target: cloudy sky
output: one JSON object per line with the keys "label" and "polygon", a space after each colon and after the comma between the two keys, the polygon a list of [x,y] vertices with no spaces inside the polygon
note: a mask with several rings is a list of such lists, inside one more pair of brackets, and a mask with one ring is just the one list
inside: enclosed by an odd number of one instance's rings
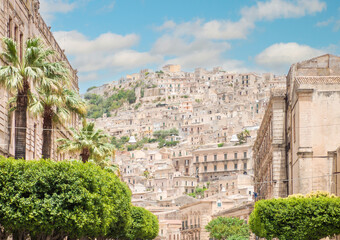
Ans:
{"label": "cloudy sky", "polygon": [[325,53],[340,55],[340,0],[195,0],[41,0],[41,12],[46,22],[51,26],[55,36],[62,48],[64,48],[73,66],[78,69],[81,93],[91,86],[98,86],[104,83],[116,80],[128,73],[138,72],[142,67],[157,70],[167,63],[180,64],[184,70],[191,71],[197,67],[211,68],[215,66],[222,66],[225,70],[244,72],[251,71],[284,74],[288,72],[290,64]]}

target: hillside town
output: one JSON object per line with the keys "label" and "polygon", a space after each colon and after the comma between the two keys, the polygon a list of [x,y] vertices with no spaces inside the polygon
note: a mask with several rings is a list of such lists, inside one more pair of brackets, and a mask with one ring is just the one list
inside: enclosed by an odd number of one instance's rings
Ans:
{"label": "hillside town", "polygon": [[[339,229],[340,201],[340,56],[324,54],[292,64],[285,74],[232,71],[226,67],[196,68],[190,72],[177,63],[163,65],[160,69],[144,69],[103,85],[91,87],[83,94],[79,93],[78,71],[74,69],[40,13],[40,2],[36,0],[0,0],[0,36],[4,44],[1,50],[0,93],[0,239],[30,240],[37,239],[131,239],[186,240],[229,239],[213,237],[209,224],[217,219],[241,219],[243,225],[256,226],[248,229],[243,237],[236,240],[267,238],[285,239],[279,233],[263,235],[266,231],[257,229],[263,222],[250,225],[251,221],[259,221],[254,214],[257,204],[271,199],[286,200],[328,198],[335,200],[337,208],[327,202],[333,220],[316,220],[322,224],[336,225],[335,230],[322,232],[318,236],[339,240]],[[313,218],[323,210],[311,212]],[[42,106],[40,111],[34,111],[38,104]],[[274,215],[281,217],[277,208]]]}
{"label": "hillside town", "polygon": [[[340,71],[340,58],[332,55],[324,55],[292,66],[287,76],[276,76],[270,73],[263,74],[249,73],[230,73],[218,67],[210,71],[203,69],[196,69],[193,73],[181,71],[181,65],[166,65],[160,71],[142,70],[138,73],[128,75],[118,81],[89,90],[87,95],[95,94],[109,96],[119,89],[133,89],[136,93],[136,101],[132,104],[127,103],[120,108],[91,121],[95,122],[97,126],[116,138],[127,138],[129,147],[135,145],[144,138],[153,138],[155,133],[175,129],[174,134],[165,137],[166,142],[176,142],[176,146],[160,146],[156,143],[150,143],[116,152],[115,160],[119,165],[123,179],[129,186],[133,193],[132,200],[135,205],[145,207],[160,218],[160,239],[209,239],[209,234],[203,227],[215,216],[230,216],[248,220],[255,200],[286,196],[297,193],[307,193],[314,190],[325,190],[335,193],[340,193],[336,174],[338,165],[339,137],[330,135],[321,143],[313,143],[312,139],[320,140],[325,129],[336,135],[339,130],[339,96],[337,90]],[[293,106],[286,106],[287,95],[299,108],[292,111]],[[296,143],[292,138],[310,139],[309,142]],[[293,155],[287,151],[287,146],[295,151]],[[326,104],[315,106],[314,101]],[[289,157],[302,155],[297,159]],[[315,111],[321,114],[314,117]],[[298,92],[303,90],[304,96]],[[313,159],[312,163],[306,159]]]}

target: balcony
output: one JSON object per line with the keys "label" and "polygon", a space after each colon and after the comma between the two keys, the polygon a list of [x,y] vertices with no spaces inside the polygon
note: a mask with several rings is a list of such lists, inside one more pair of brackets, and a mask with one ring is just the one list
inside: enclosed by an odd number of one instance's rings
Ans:
{"label": "balcony", "polygon": [[236,158],[232,159],[226,159],[214,160],[210,161],[198,162],[194,162],[194,164],[198,165],[197,164],[212,163],[222,162],[233,161],[245,160],[249,160],[249,158]]}

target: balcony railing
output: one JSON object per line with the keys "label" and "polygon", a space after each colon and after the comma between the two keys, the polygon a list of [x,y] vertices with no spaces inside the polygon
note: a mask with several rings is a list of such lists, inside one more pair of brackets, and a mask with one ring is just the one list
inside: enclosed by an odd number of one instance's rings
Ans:
{"label": "balcony railing", "polygon": [[234,161],[245,160],[249,160],[249,158],[236,158],[232,159],[224,159],[214,160],[199,162],[194,162],[194,164],[198,164],[211,163],[221,162],[230,161]]}

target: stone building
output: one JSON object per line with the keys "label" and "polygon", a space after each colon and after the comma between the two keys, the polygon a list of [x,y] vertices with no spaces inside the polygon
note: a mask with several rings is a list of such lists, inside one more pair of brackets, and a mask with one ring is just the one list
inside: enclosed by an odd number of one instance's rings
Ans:
{"label": "stone building", "polygon": [[285,132],[285,88],[273,90],[268,104],[267,109],[263,118],[261,126],[258,132],[256,140],[253,147],[253,151],[255,183],[255,191],[257,194],[258,200],[265,199],[283,197],[287,196],[288,185],[287,180],[286,157]]}
{"label": "stone building", "polygon": [[[24,46],[25,42],[28,38],[37,37],[41,38],[46,47],[50,47],[56,51],[56,58],[60,61],[65,61],[70,71],[70,75],[73,89],[78,91],[78,82],[77,71],[73,69],[69,63],[65,54],[56,41],[50,29],[44,21],[39,12],[39,0],[0,0],[0,38],[5,37],[13,38],[17,43],[19,54],[23,55]],[[8,101],[11,96],[5,89],[0,88],[0,154],[10,156],[14,156],[15,137],[14,120],[15,118],[14,113],[9,113],[8,108]],[[28,115],[27,120],[26,153],[26,159],[33,159],[41,157],[42,147],[42,120],[39,118],[34,118]],[[70,120],[64,126],[60,126],[54,129],[53,134],[53,139],[52,158],[56,160],[61,160],[67,158],[66,154],[58,154],[56,151],[57,145],[54,139],[61,138],[67,138],[71,137],[68,131],[65,131],[67,126],[72,126],[76,128],[80,123],[75,113]],[[1,59],[0,64],[4,64]]]}
{"label": "stone building", "polygon": [[340,101],[340,57],[327,54],[302,62],[294,64],[291,66],[287,79],[287,101],[286,120],[287,124],[286,131],[289,183],[289,194],[301,193],[304,194],[317,190],[332,191],[334,172],[334,158],[329,158],[329,153],[337,150],[340,145],[340,109],[339,105]]}
{"label": "stone building", "polygon": [[185,205],[180,208],[180,214],[182,222],[181,230],[181,234],[182,240],[194,240],[209,239],[209,233],[205,229],[205,227],[209,222],[212,218],[213,215],[220,211],[230,209],[242,203],[247,201],[247,197],[242,196],[226,197],[225,192],[221,192],[212,196],[190,204]]}
{"label": "stone building", "polygon": [[304,194],[314,191],[321,190],[339,194],[339,168],[340,124],[340,110],[339,106],[340,100],[340,57],[327,54],[292,65],[287,77],[286,94],[279,92],[273,93],[263,120],[253,149],[255,166],[255,190],[258,194],[259,199],[277,197],[284,197],[291,194]]}
{"label": "stone building", "polygon": [[250,145],[245,144],[245,145],[210,148],[204,149],[200,149],[193,151],[193,158],[195,169],[195,174],[200,182],[205,182],[215,180],[219,179],[218,178],[241,173],[242,174],[252,172],[251,149]]}
{"label": "stone building", "polygon": [[229,209],[220,211],[211,216],[214,218],[221,217],[231,217],[238,218],[244,220],[248,223],[250,215],[254,208],[254,203],[252,202],[246,202],[234,207]]}

